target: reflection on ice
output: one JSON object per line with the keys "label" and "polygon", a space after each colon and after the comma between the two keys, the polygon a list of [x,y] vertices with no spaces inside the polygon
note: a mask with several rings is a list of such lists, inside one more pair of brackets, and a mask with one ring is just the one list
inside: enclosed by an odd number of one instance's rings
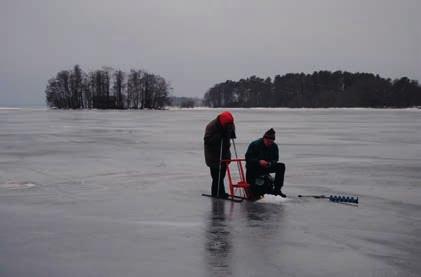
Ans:
{"label": "reflection on ice", "polygon": [[209,276],[231,276],[232,270],[230,267],[231,263],[232,251],[232,231],[230,227],[230,223],[226,221],[226,213],[225,209],[226,201],[220,200],[212,199],[212,208],[209,214],[206,229],[205,251],[206,250],[205,260],[208,266]]}

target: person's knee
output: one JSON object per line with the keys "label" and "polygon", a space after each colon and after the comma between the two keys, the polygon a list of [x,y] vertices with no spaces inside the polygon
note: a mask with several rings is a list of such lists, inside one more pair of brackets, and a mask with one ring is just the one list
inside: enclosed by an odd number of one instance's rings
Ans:
{"label": "person's knee", "polygon": [[277,172],[285,172],[286,167],[284,163],[282,163],[278,162],[277,164],[276,162],[275,169]]}
{"label": "person's knee", "polygon": [[278,163],[281,170],[284,171],[286,170],[286,165],[283,163]]}

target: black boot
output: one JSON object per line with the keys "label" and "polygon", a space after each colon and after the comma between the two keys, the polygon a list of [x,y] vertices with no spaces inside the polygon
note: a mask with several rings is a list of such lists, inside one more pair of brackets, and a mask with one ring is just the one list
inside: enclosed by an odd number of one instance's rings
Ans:
{"label": "black boot", "polygon": [[286,194],[285,194],[280,190],[279,189],[278,195],[282,197],[282,198],[286,198],[287,197]]}
{"label": "black boot", "polygon": [[282,198],[286,198],[286,194],[284,194],[281,190],[281,188],[276,188],[275,191],[275,193],[273,194],[281,196]]}

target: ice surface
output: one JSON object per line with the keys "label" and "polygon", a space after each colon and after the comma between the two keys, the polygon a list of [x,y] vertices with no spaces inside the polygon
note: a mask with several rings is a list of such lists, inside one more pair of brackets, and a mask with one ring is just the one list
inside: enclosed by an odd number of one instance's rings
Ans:
{"label": "ice surface", "polygon": [[[205,125],[221,111],[208,109],[157,111],[75,111],[0,109],[0,276],[418,276],[421,269],[421,114],[421,110],[322,109],[233,109],[237,134],[237,150],[242,157],[249,142],[259,137],[272,126],[275,130],[281,160],[287,164],[285,191],[289,197],[285,199],[269,196],[256,203],[233,203],[201,197],[200,193],[209,193],[210,175],[204,163],[202,139]],[[342,194],[359,196],[360,204],[356,207],[332,203],[325,199],[297,198],[298,194]]]}

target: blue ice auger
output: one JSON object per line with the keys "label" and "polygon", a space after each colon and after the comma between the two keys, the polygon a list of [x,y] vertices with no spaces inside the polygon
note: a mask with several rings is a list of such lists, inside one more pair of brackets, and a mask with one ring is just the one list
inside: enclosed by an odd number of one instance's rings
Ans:
{"label": "blue ice auger", "polygon": [[337,195],[332,195],[328,196],[324,195],[298,195],[298,197],[309,197],[319,199],[329,199],[329,201],[337,203],[348,204],[359,204],[359,200],[358,197],[349,196]]}
{"label": "blue ice auger", "polygon": [[334,195],[330,195],[329,198],[330,201],[334,202],[338,202],[349,203],[358,204],[359,202],[359,201],[358,197],[346,196]]}

